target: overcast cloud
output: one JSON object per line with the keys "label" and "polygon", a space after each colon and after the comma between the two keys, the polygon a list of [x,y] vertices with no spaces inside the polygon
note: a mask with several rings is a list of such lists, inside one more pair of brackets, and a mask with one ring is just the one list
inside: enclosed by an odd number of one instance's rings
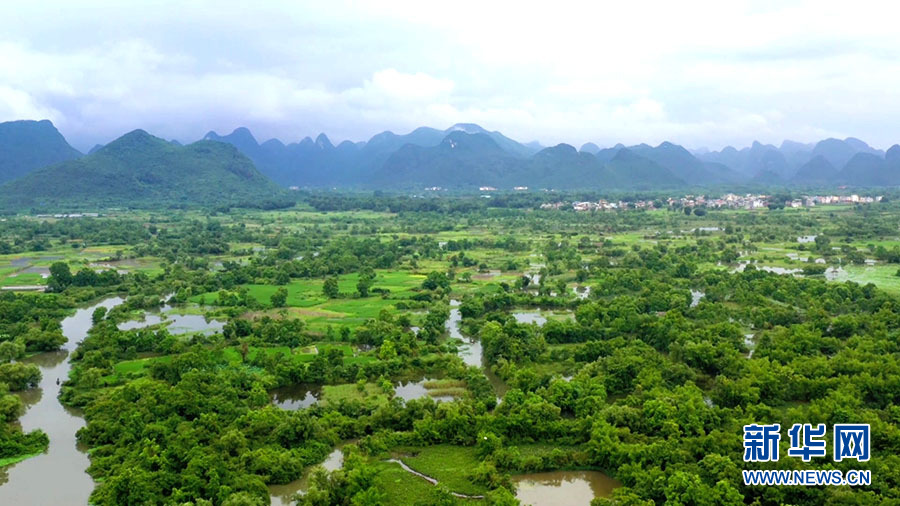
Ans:
{"label": "overcast cloud", "polygon": [[298,2],[222,2],[36,2],[0,6],[0,121],[49,118],[81,150],[136,128],[185,142],[198,139],[209,130],[227,133],[237,126],[248,126],[261,141],[275,136],[289,143],[325,131],[333,141],[365,140],[384,129],[402,133],[423,125],[445,128],[456,122],[474,122],[522,141],[612,144],[671,141],[693,147],[749,144],[753,140],[779,144],[785,138],[808,142],[827,137],[857,136],[882,149],[900,141],[896,119],[900,114],[900,34],[896,28],[900,9],[887,2],[598,2],[593,6],[562,2],[396,2],[350,3],[332,1]]}

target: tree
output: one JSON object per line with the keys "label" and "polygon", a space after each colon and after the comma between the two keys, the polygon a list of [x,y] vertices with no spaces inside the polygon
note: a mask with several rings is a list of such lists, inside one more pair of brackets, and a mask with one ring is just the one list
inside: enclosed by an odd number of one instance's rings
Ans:
{"label": "tree", "polygon": [[450,280],[445,273],[437,271],[431,271],[422,284],[422,288],[429,290],[435,290],[439,288],[446,290],[450,288]]}
{"label": "tree", "polygon": [[368,271],[361,272],[356,286],[359,294],[362,298],[368,297],[369,293],[369,290],[374,283],[375,275],[371,270],[366,270]]}
{"label": "tree", "polygon": [[20,339],[18,339],[11,341],[5,341],[0,344],[0,363],[9,362],[24,357],[26,351],[26,347],[24,341]]}
{"label": "tree", "polygon": [[50,278],[48,282],[49,289],[52,291],[62,291],[72,283],[73,277],[67,263],[63,262],[54,262],[50,268]]}
{"label": "tree", "polygon": [[271,295],[270,300],[273,307],[285,307],[288,295],[288,290],[284,287],[280,287]]}
{"label": "tree", "polygon": [[99,306],[93,311],[92,316],[92,323],[95,325],[104,319],[108,310],[104,306]]}
{"label": "tree", "polygon": [[0,365],[0,383],[6,383],[11,391],[18,391],[37,386],[41,378],[41,373],[39,368],[32,364],[17,363],[8,363]]}
{"label": "tree", "polygon": [[339,290],[338,279],[333,276],[332,277],[326,278],[323,284],[323,294],[328,298],[333,299],[339,297]]}

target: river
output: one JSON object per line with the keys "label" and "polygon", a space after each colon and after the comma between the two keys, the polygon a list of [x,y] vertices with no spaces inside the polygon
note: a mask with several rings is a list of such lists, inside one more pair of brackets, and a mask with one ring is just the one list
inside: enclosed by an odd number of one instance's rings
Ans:
{"label": "river", "polygon": [[508,386],[495,374],[485,362],[483,354],[483,348],[480,339],[467,337],[463,335],[460,329],[462,317],[458,307],[461,303],[457,300],[450,300],[451,309],[449,318],[446,323],[446,328],[451,338],[461,340],[464,344],[458,348],[458,354],[467,366],[473,366],[481,368],[489,381],[498,397],[498,403],[508,390]]}
{"label": "river", "polygon": [[92,324],[91,316],[95,308],[100,306],[110,309],[124,301],[119,297],[112,297],[92,306],[78,309],[75,314],[62,320],[62,331],[68,340],[61,351],[38,354],[22,361],[36,364],[41,370],[42,378],[38,388],[22,392],[21,397],[27,406],[27,412],[19,419],[25,433],[40,428],[48,435],[50,441],[48,449],[45,453],[7,467],[0,470],[0,504],[19,505],[86,505],[95,483],[86,472],[89,462],[86,448],[77,445],[75,433],[86,424],[79,410],[64,407],[57,398],[60,390],[57,379],[61,382],[67,379],[70,368],[69,355],[85,337]]}

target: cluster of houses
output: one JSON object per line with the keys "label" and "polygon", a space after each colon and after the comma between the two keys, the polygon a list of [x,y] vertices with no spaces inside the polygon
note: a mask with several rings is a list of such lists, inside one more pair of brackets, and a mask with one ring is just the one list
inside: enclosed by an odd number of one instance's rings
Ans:
{"label": "cluster of houses", "polygon": [[[483,192],[490,191],[495,191],[499,190],[495,187],[491,186],[480,186],[478,190]],[[528,186],[516,186],[512,188],[515,191],[526,191],[528,190]]]}
{"label": "cluster of houses", "polygon": [[35,216],[38,218],[55,218],[59,219],[66,218],[75,218],[94,217],[98,217],[99,213],[65,213],[63,214],[39,214]]}
{"label": "cluster of houses", "polygon": [[692,207],[698,206],[716,208],[749,209],[758,209],[766,207],[769,203],[769,197],[765,195],[756,195],[752,194],[740,195],[730,193],[718,198],[710,198],[708,199],[704,196],[686,196],[679,199],[668,199],[668,206],[673,206]]}
{"label": "cluster of houses", "polygon": [[[576,211],[606,211],[632,209],[652,209],[664,206],[671,208],[692,208],[696,207],[742,209],[752,210],[764,208],[773,202],[773,196],[748,194],[740,195],[729,193],[717,198],[711,198],[701,195],[688,195],[678,198],[670,198],[660,201],[647,200],[629,201],[609,201],[601,199],[597,201],[556,202],[541,204],[540,209],[561,209],[569,206]],[[789,207],[795,208],[804,207],[813,207],[817,205],[847,205],[878,202],[882,200],[882,196],[862,196],[854,195],[822,195],[808,196],[777,203]]]}
{"label": "cluster of houses", "polygon": [[[572,208],[576,211],[590,211],[594,210],[605,211],[631,209],[652,209],[655,207],[653,201],[633,201],[629,202],[623,201],[609,201],[601,199],[595,202],[591,201],[583,201],[571,203]],[[560,209],[569,205],[565,202],[556,202],[554,203],[547,203],[540,205],[541,209]]]}
{"label": "cluster of houses", "polygon": [[872,197],[870,196],[861,196],[854,194],[853,195],[841,196],[832,195],[826,196],[820,196],[804,197],[804,201],[794,200],[790,202],[790,207],[799,207],[803,206],[808,207],[819,205],[853,204],[860,203],[869,203],[880,202],[883,197],[879,196]]}

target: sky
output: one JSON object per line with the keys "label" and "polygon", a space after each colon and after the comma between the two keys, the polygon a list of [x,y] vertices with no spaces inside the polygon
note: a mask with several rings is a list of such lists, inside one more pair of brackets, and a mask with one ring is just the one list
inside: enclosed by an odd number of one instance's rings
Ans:
{"label": "sky", "polygon": [[693,148],[749,145],[754,140],[779,145],[784,138],[808,143],[829,137],[858,137],[881,149],[900,141],[900,30],[896,30],[900,5],[889,2],[778,1],[552,2],[453,1],[311,2],[135,1],[23,2],[0,6],[0,121],[49,118],[76,148],[86,150],[136,128],[183,142],[195,141],[212,129],[223,135],[240,126],[248,126],[260,142],[273,136],[290,143],[324,131],[335,144],[346,139],[359,142],[385,130],[403,134],[419,126],[445,127],[467,121],[524,142],[612,145],[671,141]]}

